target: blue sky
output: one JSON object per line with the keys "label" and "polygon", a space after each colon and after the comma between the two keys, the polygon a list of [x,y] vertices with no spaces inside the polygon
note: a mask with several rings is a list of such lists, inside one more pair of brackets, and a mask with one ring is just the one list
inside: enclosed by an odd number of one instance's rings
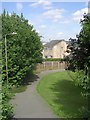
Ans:
{"label": "blue sky", "polygon": [[27,20],[28,18],[29,24],[33,24],[34,28],[41,36],[43,36],[42,40],[47,42],[48,41],[52,40],[63,39],[68,40],[70,37],[75,38],[76,34],[78,34],[79,33],[81,28],[80,23],[80,21],[85,11],[87,14],[88,10],[87,3],[85,2],[50,2],[50,0],[39,0],[36,2],[2,2],[2,10],[5,9],[9,12],[10,15],[13,11],[16,13],[20,15],[22,13]]}

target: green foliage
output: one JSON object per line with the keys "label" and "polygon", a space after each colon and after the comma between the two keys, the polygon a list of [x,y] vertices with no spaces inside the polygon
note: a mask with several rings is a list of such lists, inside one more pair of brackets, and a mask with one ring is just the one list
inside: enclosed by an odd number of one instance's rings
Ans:
{"label": "green foliage", "polygon": [[[2,114],[1,119],[4,120],[10,120],[11,116],[12,118],[13,112],[12,106],[13,105],[9,104],[9,100],[10,100],[12,96],[10,93],[11,88],[8,88],[8,87],[13,85],[17,86],[21,85],[24,81],[26,79],[24,79],[27,73],[30,72],[32,73],[36,64],[37,63],[42,62],[42,53],[41,55],[42,49],[42,43],[41,43],[39,34],[34,30],[33,26],[28,24],[28,20],[26,20],[23,16],[23,14],[20,15],[22,16],[19,16],[14,13],[13,12],[11,16],[4,10],[3,14],[1,16],[0,14],[0,18],[2,18],[2,38],[0,43],[2,50],[2,99],[0,102],[2,101]],[[7,47],[7,53],[8,77],[8,81],[9,83],[7,88],[6,84],[7,80],[6,75],[6,62],[5,45],[5,37],[6,35]],[[18,33],[15,35],[11,34],[14,32]],[[1,34],[0,37],[1,39]]]}
{"label": "green foliage", "polygon": [[1,115],[1,120],[10,120],[10,119],[13,115],[13,108],[11,104],[9,103],[10,97],[11,99],[10,86],[6,87],[8,86],[4,85],[2,87],[2,102]]}
{"label": "green foliage", "polygon": [[86,76],[83,70],[78,70],[80,71],[76,70],[75,73],[76,77],[74,78],[76,79],[75,84],[81,86],[82,86],[83,90],[82,88],[83,92],[82,90],[82,95],[87,96],[85,97],[89,96],[90,88],[89,77],[88,79],[87,74]]}
{"label": "green foliage", "polygon": [[[84,18],[81,22],[82,29],[81,30],[79,34],[78,36],[77,34],[77,40],[73,39],[69,39],[71,40],[70,43],[69,48],[71,51],[71,55],[67,58],[69,61],[69,66],[68,68],[74,71],[77,71],[78,75],[77,73],[77,78],[76,85],[77,83],[80,87],[81,85],[83,89],[82,93],[86,98],[90,100],[90,13],[87,14],[86,15],[85,13]],[[88,105],[88,109],[87,112],[88,110],[90,115],[90,105]]]}
{"label": "green foliage", "polygon": [[[17,15],[14,12],[10,17],[4,10],[4,13],[2,15],[2,34],[3,32],[2,41],[2,51],[3,67],[2,66],[3,74],[3,81],[7,80],[6,79],[6,75],[5,60],[5,36],[6,34],[7,43],[8,65],[8,71],[9,83],[16,84],[22,84],[24,78],[28,71],[33,71],[35,64],[42,61],[42,53],[41,55],[42,49],[42,44],[40,40],[40,36],[38,34],[34,29],[33,26],[28,24],[28,20],[26,20],[23,16],[23,14],[21,14],[21,17]],[[12,33],[15,32],[17,33],[17,35],[13,35],[9,34]]]}
{"label": "green foliage", "polygon": [[[86,14],[88,15],[84,15],[84,20],[81,21],[82,28],[78,36],[77,37],[78,39],[77,40],[73,39],[72,38],[70,42],[71,44],[69,47],[70,50],[71,48],[71,55],[69,57],[69,68],[73,70],[78,69],[76,70],[80,71],[79,78],[80,84],[84,87],[82,88],[87,89],[87,87],[89,92],[90,91],[88,87],[90,85],[90,13]],[[81,72],[81,71],[83,71],[82,75]],[[82,84],[81,82],[82,80]]]}
{"label": "green foliage", "polygon": [[71,51],[71,55],[69,56],[70,58],[69,57],[70,63],[70,65],[75,69],[77,68],[79,70],[86,70],[88,68],[89,70],[90,62],[90,13],[86,14],[88,15],[84,15],[84,20],[81,21],[81,24],[82,28],[79,34],[78,36],[77,34],[77,40],[75,39],[70,39],[70,43],[69,48]]}

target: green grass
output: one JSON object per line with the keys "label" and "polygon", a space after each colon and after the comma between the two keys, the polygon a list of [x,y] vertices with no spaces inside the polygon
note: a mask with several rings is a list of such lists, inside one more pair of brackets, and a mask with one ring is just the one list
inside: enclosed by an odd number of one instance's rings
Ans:
{"label": "green grass", "polygon": [[16,87],[16,86],[12,88],[12,93],[17,93],[24,92],[27,88],[27,86],[26,85],[22,85],[18,87]]}
{"label": "green grass", "polygon": [[[64,72],[51,73],[43,77],[39,83],[37,87],[37,90],[42,97],[46,100],[56,114],[61,118],[81,118],[85,115],[84,114],[80,112],[82,107],[85,107],[87,105],[87,101],[81,96],[81,88],[77,86],[75,86],[74,80],[71,79],[74,78],[74,73],[72,72],[71,71],[70,75],[66,72],[68,71],[64,71]],[[71,74],[72,78],[70,76]]]}

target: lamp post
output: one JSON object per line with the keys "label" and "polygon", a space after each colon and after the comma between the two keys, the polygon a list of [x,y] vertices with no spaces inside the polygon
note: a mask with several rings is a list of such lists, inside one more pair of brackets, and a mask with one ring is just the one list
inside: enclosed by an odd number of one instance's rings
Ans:
{"label": "lamp post", "polygon": [[11,32],[13,33],[7,34],[5,36],[5,52],[6,64],[6,74],[7,86],[8,84],[8,67],[7,54],[7,36],[10,35],[14,35],[18,33],[14,32]]}

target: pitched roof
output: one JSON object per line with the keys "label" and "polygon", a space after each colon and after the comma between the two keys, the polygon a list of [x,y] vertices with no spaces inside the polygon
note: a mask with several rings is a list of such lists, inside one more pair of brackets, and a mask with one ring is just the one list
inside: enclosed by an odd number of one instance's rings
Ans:
{"label": "pitched roof", "polygon": [[53,40],[49,42],[44,45],[44,47],[48,47],[51,48],[55,45],[62,41],[66,41],[64,40]]}

